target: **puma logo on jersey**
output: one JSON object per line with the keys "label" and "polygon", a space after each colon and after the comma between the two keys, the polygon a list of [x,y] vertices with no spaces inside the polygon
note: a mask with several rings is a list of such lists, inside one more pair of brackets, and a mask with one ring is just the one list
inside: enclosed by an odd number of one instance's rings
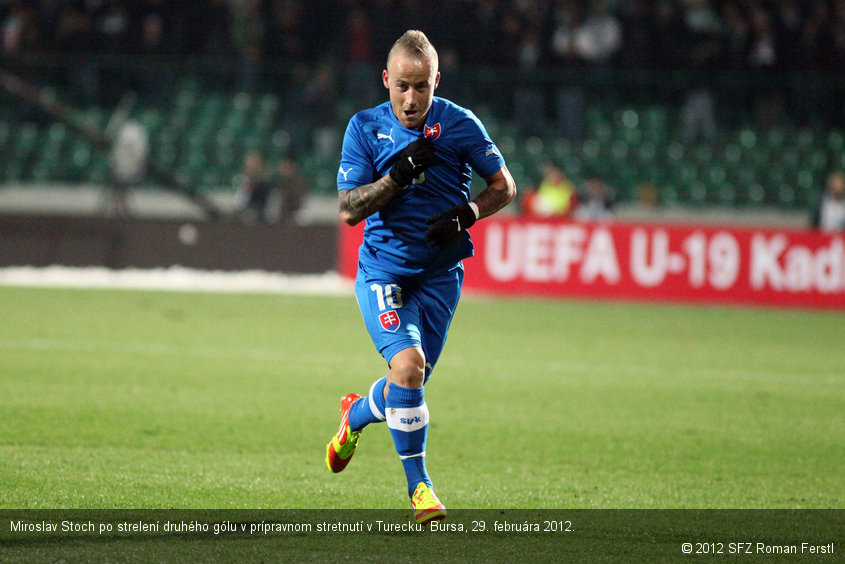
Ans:
{"label": "puma logo on jersey", "polygon": [[392,129],[394,128],[391,128],[388,134],[381,133],[377,133],[377,140],[388,139],[393,143],[395,144],[395,142],[393,138],[392,137]]}
{"label": "puma logo on jersey", "polygon": [[348,179],[347,176],[350,171],[351,173],[351,171],[353,167],[350,167],[348,170],[344,171],[341,166],[340,168],[339,166],[339,171],[343,176],[345,181],[349,180]]}
{"label": "puma logo on jersey", "polygon": [[492,156],[494,155],[499,156],[499,153],[492,147],[486,151],[484,155],[485,157]]}

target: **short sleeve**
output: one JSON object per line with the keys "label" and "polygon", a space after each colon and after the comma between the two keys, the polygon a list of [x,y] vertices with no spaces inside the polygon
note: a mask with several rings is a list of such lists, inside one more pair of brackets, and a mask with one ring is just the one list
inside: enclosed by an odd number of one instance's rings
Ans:
{"label": "short sleeve", "polygon": [[339,191],[351,189],[373,182],[375,174],[369,147],[364,141],[362,134],[362,130],[358,125],[357,119],[353,118],[348,125],[344,137],[340,164],[337,174],[337,186]]}

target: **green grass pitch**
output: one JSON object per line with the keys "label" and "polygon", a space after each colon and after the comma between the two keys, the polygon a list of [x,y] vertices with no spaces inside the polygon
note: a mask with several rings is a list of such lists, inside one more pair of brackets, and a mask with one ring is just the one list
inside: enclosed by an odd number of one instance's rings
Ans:
{"label": "green grass pitch", "polygon": [[[425,392],[431,415],[427,463],[440,497],[449,508],[843,508],[842,456],[845,451],[845,317],[839,313],[580,302],[468,298],[460,304],[445,351]],[[386,369],[365,332],[353,296],[341,297],[9,288],[0,290],[0,508],[352,508],[409,509],[402,471],[384,425],[366,429],[355,459],[344,473],[333,476],[324,465],[324,446],[337,427],[339,397],[353,390],[363,394]]]}

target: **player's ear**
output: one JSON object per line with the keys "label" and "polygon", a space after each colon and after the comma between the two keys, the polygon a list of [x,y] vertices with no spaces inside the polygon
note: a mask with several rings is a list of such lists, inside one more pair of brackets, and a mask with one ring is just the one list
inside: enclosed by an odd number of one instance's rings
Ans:
{"label": "player's ear", "polygon": [[389,83],[389,77],[388,70],[384,69],[382,74],[383,82],[385,88],[388,89],[390,88]]}
{"label": "player's ear", "polygon": [[435,76],[434,85],[434,89],[436,89],[439,84],[440,76],[440,72],[438,71]]}

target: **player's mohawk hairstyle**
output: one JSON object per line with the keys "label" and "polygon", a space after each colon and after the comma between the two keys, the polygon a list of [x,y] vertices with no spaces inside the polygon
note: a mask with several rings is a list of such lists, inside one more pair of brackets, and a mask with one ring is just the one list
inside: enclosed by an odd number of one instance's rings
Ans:
{"label": "player's mohawk hairstyle", "polygon": [[421,31],[417,30],[408,30],[394,43],[388,54],[388,64],[392,57],[399,51],[409,55],[418,55],[428,59],[431,64],[433,69],[437,69],[439,65],[438,56],[436,50],[425,34]]}

